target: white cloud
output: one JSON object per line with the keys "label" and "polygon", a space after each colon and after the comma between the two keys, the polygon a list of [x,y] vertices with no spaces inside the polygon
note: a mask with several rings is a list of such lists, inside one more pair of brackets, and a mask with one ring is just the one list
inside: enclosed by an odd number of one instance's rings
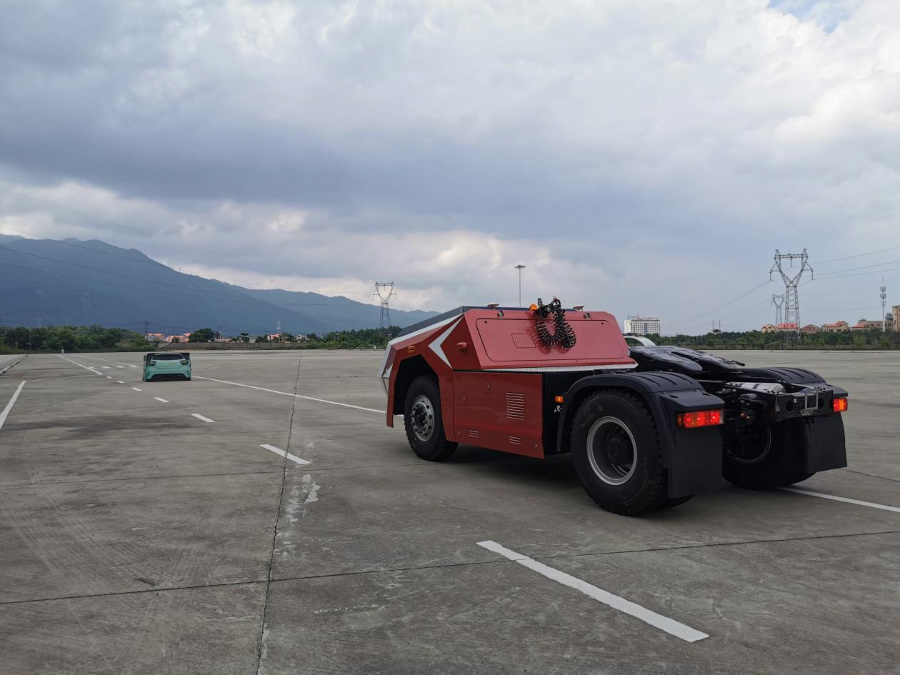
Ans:
{"label": "white cloud", "polygon": [[[447,0],[393,2],[181,1],[138,6],[100,0],[77,11],[51,3],[29,2],[0,32],[0,156],[6,164],[0,224],[45,236],[92,236],[161,256],[186,269],[221,273],[251,283],[321,291],[351,287],[362,297],[375,280],[396,280],[400,306],[440,309],[457,304],[515,299],[515,263],[524,261],[529,296],[555,294],[625,313],[659,313],[674,323],[764,281],[773,249],[809,248],[815,262],[899,243],[900,202],[900,5],[892,0],[731,0],[559,2]],[[830,291],[826,282],[803,288],[804,297],[868,302],[872,280],[860,277]],[[728,320],[756,323],[753,306],[777,289],[767,287],[726,311],[745,311]]]}

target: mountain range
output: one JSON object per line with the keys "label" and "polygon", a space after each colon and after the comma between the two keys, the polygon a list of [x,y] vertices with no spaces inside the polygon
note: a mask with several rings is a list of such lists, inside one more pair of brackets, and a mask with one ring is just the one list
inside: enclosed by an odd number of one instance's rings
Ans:
{"label": "mountain range", "polygon": [[[337,296],[274,289],[256,290],[180,272],[155,261],[136,249],[124,249],[99,241],[32,239],[0,234],[0,324],[34,327],[41,325],[102,325],[179,335],[205,326],[229,335],[246,332],[252,335],[275,332],[278,323],[287,332],[303,334],[379,327],[381,307]],[[433,316],[436,312],[391,310],[391,324],[405,326]]]}

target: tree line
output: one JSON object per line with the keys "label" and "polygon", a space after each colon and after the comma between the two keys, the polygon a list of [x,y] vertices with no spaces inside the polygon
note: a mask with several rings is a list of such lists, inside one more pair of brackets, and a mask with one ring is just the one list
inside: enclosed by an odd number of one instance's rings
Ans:
{"label": "tree line", "polygon": [[900,331],[865,330],[806,334],[798,336],[794,333],[763,333],[759,331],[735,332],[714,332],[702,335],[647,336],[658,345],[667,345],[706,349],[782,349],[786,348],[813,349],[845,348],[850,349],[900,349]]}
{"label": "tree line", "polygon": [[75,326],[66,325],[33,328],[0,326],[0,350],[8,352],[27,351],[58,351],[63,350],[71,352],[80,351],[144,351],[151,348],[151,344],[145,340],[143,335],[137,332],[119,328],[109,328],[97,325],[85,326]]}

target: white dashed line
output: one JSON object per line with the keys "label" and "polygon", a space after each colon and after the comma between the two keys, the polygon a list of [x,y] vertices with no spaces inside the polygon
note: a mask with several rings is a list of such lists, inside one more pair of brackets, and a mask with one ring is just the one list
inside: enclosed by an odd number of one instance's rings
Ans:
{"label": "white dashed line", "polygon": [[205,422],[209,423],[213,423],[215,421],[202,415],[196,413],[192,413],[192,416]]}
{"label": "white dashed line", "polygon": [[112,379],[112,376],[106,376],[107,379]]}
{"label": "white dashed line", "polygon": [[143,391],[140,388],[136,387],[132,387],[133,390],[139,392]]}
{"label": "white dashed line", "polygon": [[695,642],[709,637],[708,635],[599,588],[568,574],[510,550],[493,541],[478,542],[478,545],[502,556],[563,585],[572,588],[605,605],[641,620],[672,635],[688,642]]}
{"label": "white dashed line", "polygon": [[124,366],[122,366],[116,365],[118,366],[114,366],[118,369],[124,369]]}
{"label": "white dashed line", "polygon": [[108,366],[102,366],[103,369],[109,369],[112,367]]}
{"label": "white dashed line", "polygon": [[124,381],[115,381],[120,384],[125,384]]}
{"label": "white dashed line", "polygon": [[60,358],[68,362],[78,366],[91,372],[98,375],[103,375],[96,368],[83,365],[83,364],[79,363],[60,355],[56,355]]}
{"label": "white dashed line", "polygon": [[154,399],[160,402],[164,403],[168,403],[169,401],[160,397],[154,397]]}
{"label": "white dashed line", "polygon": [[279,455],[299,465],[304,465],[311,463],[294,455],[269,444],[261,444],[261,447]]}
{"label": "white dashed line", "polygon": [[0,428],[2,428],[23,388],[26,382],[22,381],[1,413],[0,411]]}
{"label": "white dashed line", "polygon": [[900,513],[900,507],[896,507],[836,496],[827,494],[819,493],[788,487],[784,487],[780,490],[815,497],[858,505],[876,509]]}
{"label": "white dashed line", "polygon": [[218,382],[235,386],[243,387],[286,396],[323,403],[381,414],[385,414],[385,410],[379,410],[333,401],[312,397],[285,392],[244,384],[197,376],[194,376],[195,379]]}

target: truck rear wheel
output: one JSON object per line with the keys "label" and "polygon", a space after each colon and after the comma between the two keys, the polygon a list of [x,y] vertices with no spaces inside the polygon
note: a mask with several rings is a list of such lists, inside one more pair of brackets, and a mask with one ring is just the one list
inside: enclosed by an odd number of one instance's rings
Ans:
{"label": "truck rear wheel", "polygon": [[756,434],[754,442],[749,444],[734,437],[726,438],[723,459],[723,477],[731,483],[745,489],[762,490],[794,484],[803,481],[814,474],[804,472],[803,434],[802,419],[774,424],[766,425],[761,433]]}
{"label": "truck rear wheel", "polygon": [[[651,414],[640,400],[628,393],[602,391],[591,395],[580,404],[573,421],[571,443],[575,470],[586,492],[601,508],[621,515],[636,515],[668,505],[666,473],[663,467],[659,435]],[[687,499],[672,500],[671,507]]]}
{"label": "truck rear wheel", "polygon": [[457,443],[448,441],[443,427],[439,386],[432,376],[420,376],[411,383],[406,393],[404,411],[404,424],[408,442],[417,456],[428,461],[441,461],[449,457],[456,449]]}

